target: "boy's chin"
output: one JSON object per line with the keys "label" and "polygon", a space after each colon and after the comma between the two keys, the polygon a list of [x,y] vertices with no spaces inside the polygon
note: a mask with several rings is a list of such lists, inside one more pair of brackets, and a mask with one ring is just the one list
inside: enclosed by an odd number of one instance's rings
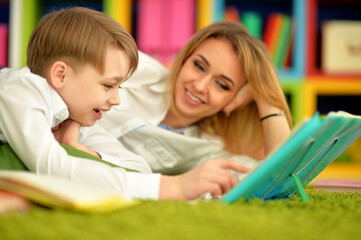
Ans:
{"label": "boy's chin", "polygon": [[96,121],[95,119],[95,121],[81,122],[80,123],[81,127],[91,127],[95,125]]}

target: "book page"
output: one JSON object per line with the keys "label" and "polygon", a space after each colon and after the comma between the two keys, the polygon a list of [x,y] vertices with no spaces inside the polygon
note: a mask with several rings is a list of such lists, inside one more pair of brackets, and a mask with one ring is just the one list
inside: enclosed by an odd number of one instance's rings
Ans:
{"label": "book page", "polygon": [[0,189],[1,189],[16,193],[40,204],[52,207],[59,207],[73,210],[90,212],[109,211],[126,207],[136,204],[136,201],[127,200],[119,193],[112,191],[97,188],[87,185],[72,182],[72,181],[62,178],[43,175],[37,175],[33,173],[21,171],[6,171],[2,170],[0,173]]}

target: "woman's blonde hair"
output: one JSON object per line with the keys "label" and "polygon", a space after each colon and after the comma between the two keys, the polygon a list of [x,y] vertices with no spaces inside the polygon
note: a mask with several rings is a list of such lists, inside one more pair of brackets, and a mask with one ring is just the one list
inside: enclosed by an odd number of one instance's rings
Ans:
{"label": "woman's blonde hair", "polygon": [[101,12],[81,7],[74,7],[52,12],[44,15],[38,23],[31,36],[28,44],[27,55],[27,64],[32,72],[41,76],[45,77],[47,71],[52,64],[58,60],[63,60],[72,66],[75,71],[85,64],[90,64],[97,69],[100,73],[104,73],[105,57],[106,49],[112,45],[126,52],[130,60],[130,68],[128,72],[128,77],[134,72],[138,64],[138,53],[136,43],[130,34],[117,22]]}
{"label": "woman's blonde hair", "polygon": [[[276,68],[268,51],[263,42],[251,36],[242,24],[228,21],[223,21],[211,25],[198,31],[188,42],[179,53],[172,67],[168,81],[167,88],[170,98],[170,107],[175,113],[176,111],[174,100],[175,83],[181,69],[186,60],[192,55],[196,48],[206,40],[212,38],[226,40],[232,44],[235,52],[240,58],[247,82],[254,90],[272,104],[284,110],[290,127],[292,126],[291,116],[285,96],[281,87]],[[235,110],[227,118],[223,112],[201,119],[197,124],[203,131],[220,136],[223,140],[226,150],[232,153],[239,154],[246,154],[255,158],[262,158],[264,154],[264,140],[261,123],[256,104],[253,102],[244,108]]]}

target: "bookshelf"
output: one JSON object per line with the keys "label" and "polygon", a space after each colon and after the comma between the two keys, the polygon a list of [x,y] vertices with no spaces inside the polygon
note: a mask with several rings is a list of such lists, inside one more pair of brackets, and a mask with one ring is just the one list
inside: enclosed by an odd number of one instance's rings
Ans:
{"label": "bookshelf", "polygon": [[[168,0],[152,0],[153,9],[157,3],[159,12],[158,30],[159,36],[164,36],[165,32],[170,34],[165,38],[170,42],[180,36],[176,34],[178,29],[188,33],[182,36],[182,41],[170,45],[171,51],[170,55],[175,54],[182,45],[193,32],[213,22],[222,20],[225,15],[227,8],[231,6],[238,10],[239,15],[251,12],[257,13],[264,25],[272,12],[277,12],[290,16],[295,25],[291,63],[287,68],[282,67],[278,68],[282,86],[288,99],[295,124],[306,116],[310,116],[317,110],[323,113],[333,109],[336,102],[338,109],[333,110],[347,109],[350,113],[361,115],[361,111],[357,103],[361,101],[361,72],[351,74],[346,72],[333,74],[326,73],[322,68],[322,42],[323,38],[322,25],[324,21],[333,20],[342,20],[361,21],[361,0],[355,0],[252,0],[188,0],[184,1]],[[82,6],[94,8],[103,11],[123,25],[134,37],[140,49],[144,51],[141,38],[141,23],[146,16],[140,6],[150,0],[93,0],[86,1],[56,0],[0,0],[0,23],[5,21],[9,26],[9,43],[8,65],[12,67],[21,67],[26,65],[26,45],[32,31],[41,15],[52,9],[70,6]],[[183,25],[188,27],[183,29],[173,28],[168,24],[162,25],[159,22],[167,22],[171,17],[171,10],[165,14],[161,14],[167,9],[166,4],[179,10],[178,20],[188,16],[190,21],[179,21],[177,25]],[[155,51],[166,52],[170,50],[159,50],[156,45]],[[186,15],[187,10],[192,14]],[[159,46],[164,48],[164,43]]]}
{"label": "bookshelf", "polygon": [[[262,34],[267,33],[267,23],[271,22],[270,17],[272,14],[284,15],[290,18],[291,20],[293,34],[292,45],[292,56],[291,65],[288,67],[278,67],[280,78],[289,81],[302,81],[305,74],[305,69],[304,65],[305,61],[305,47],[304,43],[306,38],[305,31],[306,33],[306,24],[305,20],[306,12],[306,6],[304,0],[275,0],[271,1],[259,0],[250,1],[244,0],[224,0],[225,9],[230,6],[237,9],[242,19],[242,16],[247,13],[255,13],[260,16],[262,23]],[[267,40],[263,37],[270,37],[268,36],[263,36],[261,40]]]}

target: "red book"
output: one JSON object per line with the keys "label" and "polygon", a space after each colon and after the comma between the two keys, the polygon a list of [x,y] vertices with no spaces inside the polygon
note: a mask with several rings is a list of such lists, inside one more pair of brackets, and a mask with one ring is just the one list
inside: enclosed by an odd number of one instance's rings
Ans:
{"label": "red book", "polygon": [[266,24],[264,33],[263,38],[263,40],[269,50],[269,51],[273,58],[275,57],[275,53],[276,51],[277,45],[281,32],[283,17],[281,14],[277,13],[271,13]]}
{"label": "red book", "polygon": [[8,66],[8,60],[7,62],[8,56],[8,26],[5,24],[0,24],[0,65],[5,67]]}
{"label": "red book", "polygon": [[226,6],[225,15],[225,20],[237,22],[240,22],[240,17],[239,12],[237,8],[232,6],[228,6],[227,8]]}

